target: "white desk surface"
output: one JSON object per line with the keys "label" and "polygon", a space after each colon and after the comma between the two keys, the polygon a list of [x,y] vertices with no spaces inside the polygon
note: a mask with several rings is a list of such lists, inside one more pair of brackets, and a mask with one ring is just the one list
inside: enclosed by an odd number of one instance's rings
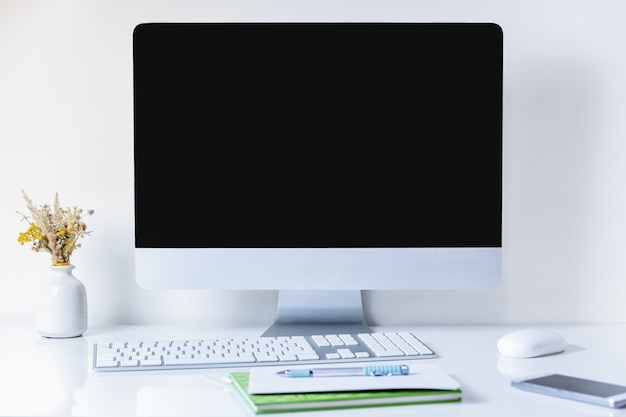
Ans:
{"label": "white desk surface", "polygon": [[[95,374],[91,368],[93,344],[100,341],[157,337],[205,337],[215,334],[222,336],[259,335],[264,328],[218,329],[142,326],[90,327],[83,337],[68,339],[47,339],[40,337],[29,324],[6,324],[0,324],[2,337],[0,375],[0,416],[65,415],[92,416],[252,416],[239,402],[226,380],[229,369],[111,374]],[[291,413],[282,415],[313,416],[387,416],[484,417],[488,416],[525,417],[626,416],[626,408],[618,410],[520,391],[510,386],[510,379],[547,372],[555,372],[626,385],[626,324],[605,325],[503,326],[447,326],[379,327],[374,330],[412,330],[440,356],[432,360],[463,384],[463,400],[459,403],[398,406],[379,408]],[[544,327],[560,333],[568,339],[570,346],[564,353],[533,359],[505,359],[496,351],[496,342],[503,333],[524,327]]]}

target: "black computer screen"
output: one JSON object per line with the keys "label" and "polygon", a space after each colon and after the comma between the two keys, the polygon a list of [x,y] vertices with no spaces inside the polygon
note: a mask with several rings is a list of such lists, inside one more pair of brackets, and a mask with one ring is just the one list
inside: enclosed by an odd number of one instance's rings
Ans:
{"label": "black computer screen", "polygon": [[502,127],[502,31],[496,24],[378,23],[158,23],[138,25],[134,34],[135,223],[137,247],[501,247]]}

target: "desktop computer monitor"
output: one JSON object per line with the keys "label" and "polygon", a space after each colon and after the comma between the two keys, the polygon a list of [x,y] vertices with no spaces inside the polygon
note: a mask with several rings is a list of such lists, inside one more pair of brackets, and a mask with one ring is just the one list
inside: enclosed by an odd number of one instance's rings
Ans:
{"label": "desktop computer monitor", "polygon": [[318,333],[332,328],[351,333],[367,329],[361,303],[361,290],[463,289],[493,287],[500,279],[502,239],[502,112],[503,38],[500,26],[489,23],[147,23],[136,26],[133,39],[135,228],[136,280],[142,288],[183,289],[279,290],[276,322],[266,334]]}

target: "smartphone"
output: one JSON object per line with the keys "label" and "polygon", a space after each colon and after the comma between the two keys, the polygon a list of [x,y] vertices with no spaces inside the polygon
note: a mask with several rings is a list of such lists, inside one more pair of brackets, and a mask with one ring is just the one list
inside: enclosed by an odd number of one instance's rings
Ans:
{"label": "smartphone", "polygon": [[522,380],[512,381],[512,385],[517,388],[527,391],[563,398],[579,401],[615,408],[620,408],[626,405],[626,386],[619,385],[587,379],[559,374],[551,374]]}

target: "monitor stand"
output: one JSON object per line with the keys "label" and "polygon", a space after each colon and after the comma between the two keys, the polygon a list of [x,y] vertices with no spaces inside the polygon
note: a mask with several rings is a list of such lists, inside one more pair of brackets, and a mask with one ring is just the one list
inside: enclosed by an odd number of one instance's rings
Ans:
{"label": "monitor stand", "polygon": [[371,332],[365,321],[360,290],[279,290],[275,322],[263,333],[263,336],[281,336],[327,334],[350,334]]}

